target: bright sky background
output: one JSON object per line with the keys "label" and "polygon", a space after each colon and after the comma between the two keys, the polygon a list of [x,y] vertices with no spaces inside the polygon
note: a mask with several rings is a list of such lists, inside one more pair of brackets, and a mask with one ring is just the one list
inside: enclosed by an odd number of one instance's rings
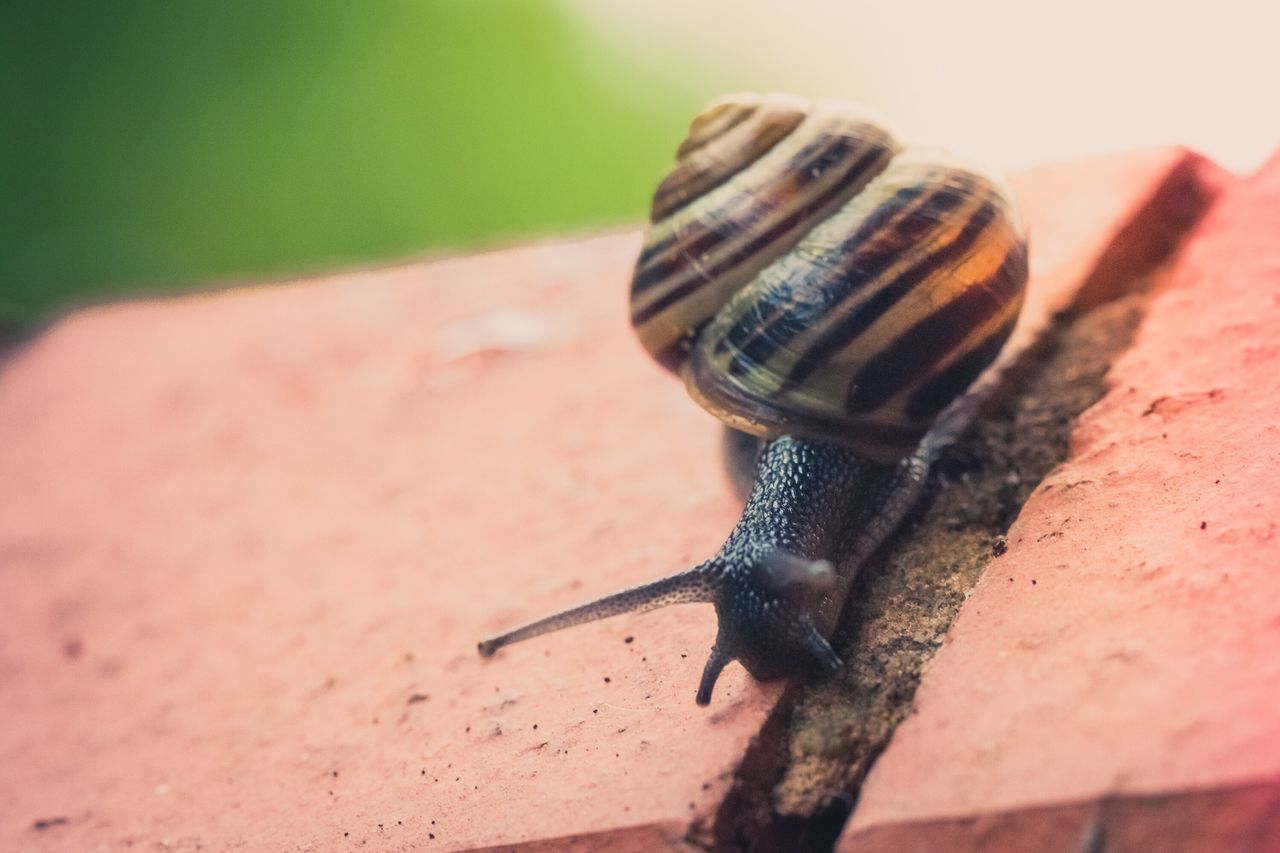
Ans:
{"label": "bright sky background", "polygon": [[1273,0],[1054,2],[1034,0],[908,0],[868,2],[861,0],[643,0],[563,0],[588,30],[650,70],[658,57],[672,80],[696,80],[698,88],[784,90],[812,96],[838,96],[868,102],[890,116],[909,139],[970,152],[1004,169],[1105,151],[1176,142],[1195,147],[1233,170],[1249,172],[1280,144],[1280,3]]}

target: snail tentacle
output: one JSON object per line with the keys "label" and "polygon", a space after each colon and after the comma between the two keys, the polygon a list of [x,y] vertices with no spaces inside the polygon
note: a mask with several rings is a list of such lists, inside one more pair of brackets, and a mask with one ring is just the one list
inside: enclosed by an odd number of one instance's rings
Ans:
{"label": "snail tentacle", "polygon": [[700,680],[695,699],[696,705],[705,706],[709,704],[716,681],[727,664],[733,659],[723,651],[718,640],[713,647],[706,663]]}
{"label": "snail tentacle", "polygon": [[717,584],[715,577],[707,570],[707,563],[689,570],[614,593],[591,602],[568,609],[499,635],[486,638],[477,644],[480,656],[489,657],[505,646],[560,630],[626,613],[640,613],[674,604],[706,602],[711,601]]}

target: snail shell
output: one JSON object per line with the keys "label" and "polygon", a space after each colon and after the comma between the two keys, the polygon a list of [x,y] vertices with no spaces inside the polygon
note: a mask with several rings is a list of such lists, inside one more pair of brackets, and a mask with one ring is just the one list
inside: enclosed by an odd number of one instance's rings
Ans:
{"label": "snail shell", "polygon": [[904,147],[856,106],[835,102],[808,102],[789,96],[734,95],[715,102],[694,120],[673,168],[654,195],[652,219],[631,285],[631,315],[639,340],[658,361],[682,375],[693,398],[731,427],[766,438],[789,434],[838,443],[876,461],[891,462],[912,453],[940,411],[990,365],[1014,327],[1028,275],[1024,228],[1002,182],[937,151]]}

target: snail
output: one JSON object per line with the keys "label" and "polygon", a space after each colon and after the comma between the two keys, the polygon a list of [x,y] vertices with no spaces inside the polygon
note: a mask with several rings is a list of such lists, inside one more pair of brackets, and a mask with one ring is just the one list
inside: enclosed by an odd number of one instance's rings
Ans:
{"label": "snail", "polygon": [[710,602],[716,609],[719,629],[695,696],[705,706],[724,666],[736,659],[758,680],[836,672],[843,664],[828,640],[857,570],[919,500],[930,464],[972,419],[974,381],[995,359],[1017,322],[1028,275],[1026,234],[1009,192],[1000,181],[939,152],[904,146],[855,105],[775,95],[734,95],[715,101],[695,118],[652,202],[651,219],[630,287],[632,321],[641,343],[656,360],[682,377],[692,398],[727,425],[725,448],[732,477],[747,500],[740,520],[716,555],[691,569],[598,599],[478,643],[486,658],[508,644],[597,619],[679,603]]}

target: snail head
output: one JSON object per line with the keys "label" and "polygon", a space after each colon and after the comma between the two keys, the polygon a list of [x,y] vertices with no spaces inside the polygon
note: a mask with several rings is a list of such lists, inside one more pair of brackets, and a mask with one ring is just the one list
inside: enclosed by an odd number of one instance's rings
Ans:
{"label": "snail head", "polygon": [[783,550],[766,549],[746,555],[724,553],[694,568],[581,605],[478,643],[479,654],[487,658],[506,645],[577,625],[625,613],[638,613],[677,603],[713,603],[720,623],[716,640],[706,663],[696,696],[697,704],[708,705],[717,678],[726,665],[736,659],[758,680],[769,680],[806,671],[831,674],[843,664],[814,624],[811,615],[817,603],[835,587],[835,572],[829,561],[809,559]]}
{"label": "snail head", "polygon": [[840,669],[842,662],[814,624],[812,616],[817,604],[836,587],[835,570],[827,560],[811,560],[784,550],[773,549],[743,557],[729,558],[729,564],[720,569],[721,578],[714,599],[719,625],[716,641],[704,670],[697,696],[697,704],[708,705],[717,676],[729,661],[738,660],[754,678],[764,681],[806,672],[829,675]]}

